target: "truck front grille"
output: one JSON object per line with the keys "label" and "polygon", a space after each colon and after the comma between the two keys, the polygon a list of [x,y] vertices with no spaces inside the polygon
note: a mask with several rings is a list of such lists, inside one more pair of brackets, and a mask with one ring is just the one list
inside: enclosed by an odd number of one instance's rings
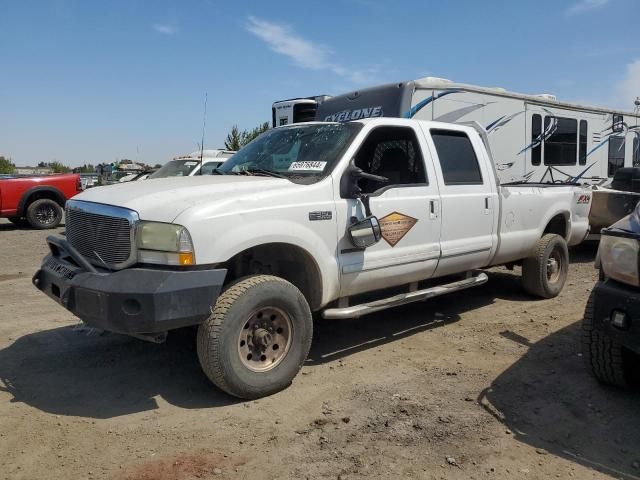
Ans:
{"label": "truck front grille", "polygon": [[92,264],[113,269],[123,268],[135,262],[135,249],[134,236],[137,214],[131,210],[94,203],[71,200],[67,202],[66,211],[66,237],[71,245]]}

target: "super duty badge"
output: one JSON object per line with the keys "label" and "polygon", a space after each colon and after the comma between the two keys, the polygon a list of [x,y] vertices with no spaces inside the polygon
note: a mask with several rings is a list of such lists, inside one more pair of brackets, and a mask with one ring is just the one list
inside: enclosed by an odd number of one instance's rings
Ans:
{"label": "super duty badge", "polygon": [[312,211],[314,212],[309,212],[309,220],[312,221],[316,221],[331,220],[332,218],[332,212],[330,211]]}

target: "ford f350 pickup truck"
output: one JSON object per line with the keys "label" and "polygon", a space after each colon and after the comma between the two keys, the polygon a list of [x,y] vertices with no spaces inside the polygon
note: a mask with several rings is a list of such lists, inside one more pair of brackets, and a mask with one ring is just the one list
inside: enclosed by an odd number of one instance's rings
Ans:
{"label": "ford f350 pickup truck", "polygon": [[210,176],[168,179],[91,189],[66,204],[66,238],[48,237],[51,252],[33,279],[34,285],[92,327],[159,341],[172,329],[198,325],[197,352],[205,374],[224,391],[241,398],[256,398],[287,388],[305,360],[312,342],[312,311],[330,319],[349,318],[483,284],[489,277],[479,269],[497,265],[522,265],[524,289],[537,297],[549,298],[560,294],[569,269],[568,246],[581,242],[588,233],[589,191],[572,185],[499,185],[484,131],[478,127],[414,120],[382,118],[340,123],[305,123],[271,129],[237,153]]}

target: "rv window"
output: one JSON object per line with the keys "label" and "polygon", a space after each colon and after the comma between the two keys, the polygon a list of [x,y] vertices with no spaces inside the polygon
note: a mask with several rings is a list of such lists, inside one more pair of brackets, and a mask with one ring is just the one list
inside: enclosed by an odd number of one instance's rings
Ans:
{"label": "rv window", "polygon": [[618,169],[624,166],[625,150],[625,137],[619,136],[611,136],[609,140],[608,167],[608,176],[612,177]]}
{"label": "rv window", "polygon": [[545,119],[545,133],[550,134],[545,140],[544,147],[544,165],[575,165],[577,157],[577,120],[568,118],[546,116]]}
{"label": "rv window", "polygon": [[406,185],[427,184],[423,158],[413,129],[404,127],[381,127],[373,130],[362,145],[355,158],[356,165],[366,172],[388,178],[388,182],[383,183],[360,180],[360,186],[363,193],[372,193],[377,190],[393,186]]}
{"label": "rv window", "polygon": [[579,165],[586,165],[587,149],[587,120],[580,120],[579,143]]}
{"label": "rv window", "polygon": [[613,116],[612,132],[617,133],[623,132],[624,128],[624,119],[623,115],[615,114]]}
{"label": "rv window", "polygon": [[483,183],[478,161],[473,147],[470,140],[466,134],[458,131],[438,130],[431,130],[431,135],[436,148],[444,179],[445,185],[475,185]]}
{"label": "rv window", "polygon": [[532,165],[541,165],[541,149],[542,151],[541,143],[542,123],[541,114],[534,114],[532,117],[532,128],[531,143],[532,147],[531,154],[531,159]]}
{"label": "rv window", "polygon": [[633,167],[640,167],[640,139],[637,137],[635,137],[633,143]]}

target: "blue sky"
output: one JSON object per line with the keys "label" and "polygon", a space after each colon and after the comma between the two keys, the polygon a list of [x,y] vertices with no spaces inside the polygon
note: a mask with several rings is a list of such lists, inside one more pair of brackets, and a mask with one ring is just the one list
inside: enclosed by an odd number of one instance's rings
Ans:
{"label": "blue sky", "polygon": [[318,94],[337,94],[360,87],[430,75],[528,93],[554,93],[561,99],[631,109],[634,97],[640,94],[640,46],[637,23],[640,13],[640,0],[430,1],[337,0],[322,2],[281,1],[225,2],[210,0],[162,1],[0,0],[0,155],[10,156],[18,166],[56,159],[70,165],[132,158],[155,164],[196,149],[201,136],[204,93],[209,93],[205,148],[218,147],[233,124],[246,129],[270,119],[273,100]]}

